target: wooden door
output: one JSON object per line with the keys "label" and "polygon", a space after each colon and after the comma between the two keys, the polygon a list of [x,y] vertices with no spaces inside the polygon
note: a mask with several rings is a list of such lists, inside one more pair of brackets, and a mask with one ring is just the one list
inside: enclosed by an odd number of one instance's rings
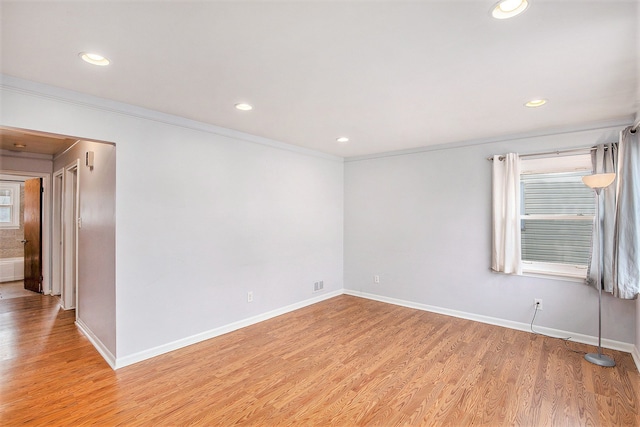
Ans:
{"label": "wooden door", "polygon": [[30,179],[25,181],[24,216],[24,288],[38,293],[42,292],[42,250],[41,246],[42,224],[42,178]]}

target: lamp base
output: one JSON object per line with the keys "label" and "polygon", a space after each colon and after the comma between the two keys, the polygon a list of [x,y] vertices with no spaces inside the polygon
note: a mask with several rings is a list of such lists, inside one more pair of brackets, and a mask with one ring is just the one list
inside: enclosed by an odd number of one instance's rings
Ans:
{"label": "lamp base", "polygon": [[615,366],[615,361],[611,358],[605,355],[596,353],[590,353],[585,355],[585,359],[590,362],[597,365],[605,367],[611,367]]}

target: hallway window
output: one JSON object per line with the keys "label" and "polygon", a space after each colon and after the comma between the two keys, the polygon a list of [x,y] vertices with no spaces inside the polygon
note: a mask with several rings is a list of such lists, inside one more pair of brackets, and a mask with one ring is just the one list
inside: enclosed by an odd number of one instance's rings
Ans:
{"label": "hallway window", "polygon": [[0,228],[19,228],[20,222],[20,184],[15,182],[0,182]]}

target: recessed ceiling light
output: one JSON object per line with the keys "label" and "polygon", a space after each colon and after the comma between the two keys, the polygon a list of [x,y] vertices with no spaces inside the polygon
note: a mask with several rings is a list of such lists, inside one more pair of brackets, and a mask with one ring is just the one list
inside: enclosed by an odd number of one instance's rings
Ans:
{"label": "recessed ceiling light", "polygon": [[235,108],[242,111],[249,111],[253,109],[253,106],[249,104],[243,103],[237,103],[239,104],[235,104]]}
{"label": "recessed ceiling light", "polygon": [[15,143],[13,144],[15,148],[26,148],[26,145],[24,144],[19,143]]}
{"label": "recessed ceiling light", "polygon": [[81,52],[79,55],[85,62],[95,65],[101,66],[105,66],[110,64],[110,60],[101,55],[94,53]]}
{"label": "recessed ceiling light", "polygon": [[349,138],[347,137],[340,137],[336,138],[336,141],[342,143],[348,142],[349,140]]}
{"label": "recessed ceiling light", "polygon": [[535,99],[523,104],[527,107],[533,108],[542,106],[542,105],[546,104],[547,100],[545,99]]}
{"label": "recessed ceiling light", "polygon": [[520,14],[526,10],[528,6],[528,0],[502,0],[495,4],[491,13],[494,18],[499,19],[505,19],[513,17]]}

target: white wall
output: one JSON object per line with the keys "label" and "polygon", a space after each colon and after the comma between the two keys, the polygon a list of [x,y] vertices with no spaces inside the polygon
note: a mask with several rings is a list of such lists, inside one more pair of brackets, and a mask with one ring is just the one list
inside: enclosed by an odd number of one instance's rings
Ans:
{"label": "white wall", "polygon": [[[513,151],[522,153],[554,150],[569,147],[585,147],[607,141],[617,141],[617,128],[604,131],[592,131],[452,148],[446,148],[410,154],[392,153],[376,158],[352,159],[345,162],[345,289],[468,313],[524,323],[531,322],[534,298],[543,298],[545,309],[536,317],[536,325],[589,335],[597,337],[597,291],[580,283],[498,274],[490,272],[491,163],[485,159],[491,155]],[[626,343],[635,343],[636,301],[622,301],[606,295],[603,299],[603,337]],[[380,284],[373,283],[373,275],[380,275]]]}
{"label": "white wall", "polygon": [[[636,306],[636,335],[635,339],[636,349],[636,357],[639,358],[635,361],[640,367],[640,298],[638,298]],[[638,123],[640,119],[640,77],[636,82],[636,110],[635,119],[634,123]],[[640,29],[636,33],[636,45],[640,50]],[[640,71],[640,55],[636,55],[636,69]],[[638,21],[640,21],[640,6],[636,10]]]}
{"label": "white wall", "polygon": [[[44,173],[52,174],[53,161],[49,158],[45,158],[31,157],[20,154],[17,155],[7,151],[2,151],[0,154],[0,170],[7,171],[29,172]],[[51,157],[49,156],[41,156],[44,157]]]}
{"label": "white wall", "polygon": [[[638,297],[636,307],[636,335],[635,340],[636,360],[636,364],[640,367],[640,299]],[[640,77],[636,82],[636,109],[635,122],[633,123],[637,123],[640,119]],[[636,30],[636,47],[640,50],[640,30]],[[636,69],[640,71],[640,55],[636,55]],[[640,6],[636,10],[637,18],[637,22],[640,22]]]}
{"label": "white wall", "polygon": [[[235,132],[133,107],[81,95],[4,76],[2,90],[2,125],[117,143],[116,189],[116,274],[115,299],[117,355],[119,359],[318,296],[312,292],[314,281],[323,280],[326,294],[343,288],[343,168],[342,159]],[[254,302],[247,303],[247,291],[254,291]]]}
{"label": "white wall", "polygon": [[636,301],[636,320],[635,329],[636,333],[635,338],[635,351],[634,358],[637,366],[640,371],[640,297]]}
{"label": "white wall", "polygon": [[[78,318],[96,337],[112,355],[116,355],[116,317],[115,298],[116,292],[115,283],[115,229],[116,146],[109,144],[87,141],[79,141],[69,150],[54,160],[54,172],[80,160],[79,173],[79,216],[82,220],[82,225],[78,232],[78,297],[76,313]],[[85,154],[88,150],[94,152],[94,166],[92,170],[85,165]]]}
{"label": "white wall", "polygon": [[635,329],[636,327],[635,346],[636,356],[638,359],[636,360],[636,364],[640,366],[640,299],[639,297],[636,301],[636,322]]}

